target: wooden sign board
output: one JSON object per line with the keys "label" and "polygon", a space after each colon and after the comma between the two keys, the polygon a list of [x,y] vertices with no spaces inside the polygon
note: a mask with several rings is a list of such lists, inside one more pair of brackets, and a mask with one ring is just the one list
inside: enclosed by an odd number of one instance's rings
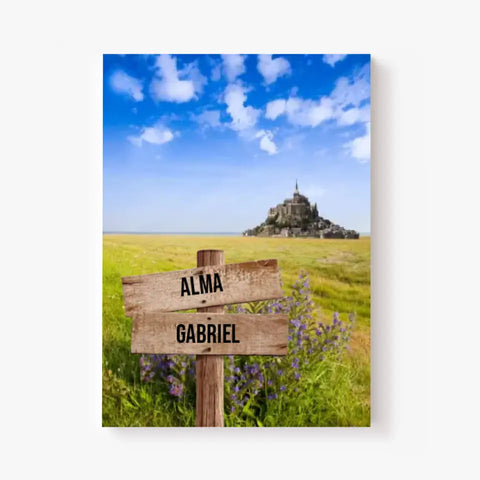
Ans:
{"label": "wooden sign board", "polygon": [[133,317],[132,338],[132,353],[167,354],[231,355],[287,355],[288,315],[282,314],[239,314],[205,313],[144,313]]}
{"label": "wooden sign board", "polygon": [[122,282],[126,316],[134,317],[141,313],[156,313],[232,304],[279,298],[283,297],[277,260],[271,259],[235,264],[203,266],[193,269],[137,276],[123,277]]}
{"label": "wooden sign board", "polygon": [[[186,270],[137,276],[123,277],[122,283],[126,316],[132,316],[132,336],[131,353],[154,354],[196,354],[196,426],[223,426],[223,382],[224,368],[223,355],[287,355],[288,314],[224,314],[223,305],[283,298],[283,293],[276,259],[224,265],[224,251],[211,249],[197,251],[197,268]],[[164,313],[197,308],[197,313]]]}

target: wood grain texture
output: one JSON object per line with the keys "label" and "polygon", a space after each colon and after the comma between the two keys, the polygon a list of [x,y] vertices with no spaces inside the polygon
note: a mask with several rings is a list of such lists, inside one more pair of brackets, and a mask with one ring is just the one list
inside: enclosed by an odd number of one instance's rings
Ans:
{"label": "wood grain texture", "polygon": [[[123,277],[122,282],[126,316],[133,316],[142,312],[165,312],[239,303],[262,300],[282,298],[283,294],[277,260],[271,259],[252,262],[225,265],[201,266],[193,269],[137,276]],[[194,294],[182,296],[182,278],[186,278],[189,285],[192,280],[198,289],[200,282],[200,276],[206,279],[209,274],[213,280],[215,273],[220,276],[223,291]]]}
{"label": "wood grain texture", "polygon": [[196,427],[224,427],[224,361],[222,355],[216,355],[210,356],[198,355],[196,362]]}
{"label": "wood grain texture", "polygon": [[[224,427],[224,360],[222,355],[196,355],[196,427]],[[201,268],[212,265],[224,265],[224,251],[220,250],[201,250],[197,252],[197,267]],[[198,312],[223,314],[223,306],[212,306],[204,308],[200,308],[196,311]]]}
{"label": "wood grain texture", "polygon": [[[206,312],[208,313],[162,313],[142,314],[133,317],[132,338],[132,353],[167,354],[237,355],[286,355],[287,351],[288,321],[288,314],[227,314]],[[196,342],[198,340],[197,329],[197,324],[206,325],[204,343],[178,343],[177,338],[177,325],[184,325],[185,329],[181,328],[180,334],[186,341],[188,326],[192,324]],[[211,343],[207,343],[209,336],[207,330],[209,324],[216,326],[215,337],[215,342],[218,342],[218,325],[221,325],[221,335],[224,335],[223,325],[230,325],[226,330],[230,333],[226,338],[229,342],[233,342],[233,324],[235,328],[235,339],[240,343],[225,343],[222,337],[222,343],[213,343],[214,336],[210,335]]]}

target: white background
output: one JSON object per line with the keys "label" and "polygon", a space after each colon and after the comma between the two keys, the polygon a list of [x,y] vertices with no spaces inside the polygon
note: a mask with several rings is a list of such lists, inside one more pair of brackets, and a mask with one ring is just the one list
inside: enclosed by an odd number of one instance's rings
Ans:
{"label": "white background", "polygon": [[[327,478],[478,478],[479,441],[479,224],[479,32],[475,2],[405,1],[268,2],[259,0],[178,2],[144,1],[66,2],[45,0],[41,2],[4,2],[0,8],[1,84],[0,118],[1,296],[0,472],[3,478],[145,478],[149,473],[156,478],[270,478],[276,476]],[[372,299],[372,427],[368,429],[245,429],[241,430],[157,429],[101,429],[101,405],[102,53],[150,53],[372,53],[372,198]]]}

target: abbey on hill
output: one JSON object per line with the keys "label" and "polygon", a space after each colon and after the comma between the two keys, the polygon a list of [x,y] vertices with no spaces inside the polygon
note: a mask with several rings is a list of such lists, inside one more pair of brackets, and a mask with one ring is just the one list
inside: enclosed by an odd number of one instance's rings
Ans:
{"label": "abbey on hill", "polygon": [[282,203],[269,209],[267,219],[261,224],[254,228],[243,232],[244,236],[299,237],[334,238],[359,239],[359,233],[353,230],[348,230],[340,226],[335,224],[329,220],[319,216],[316,203],[311,205],[307,197],[299,193],[297,181],[292,199],[287,199]]}

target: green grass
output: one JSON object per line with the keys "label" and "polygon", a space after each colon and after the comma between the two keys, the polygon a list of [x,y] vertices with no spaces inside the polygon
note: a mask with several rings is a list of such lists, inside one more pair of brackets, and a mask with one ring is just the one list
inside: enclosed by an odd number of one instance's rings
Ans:
{"label": "green grass", "polygon": [[[278,258],[285,294],[289,293],[302,269],[309,273],[313,299],[318,308],[315,313],[317,320],[329,321],[334,311],[344,314],[354,311],[358,318],[352,341],[352,351],[339,363],[322,362],[304,382],[294,401],[283,404],[274,401],[263,414],[264,426],[345,426],[349,425],[364,426],[369,424],[370,412],[370,238],[366,237],[355,240],[286,239],[245,237],[208,237],[145,235],[104,235],[103,259],[103,425],[108,426],[191,426],[195,425],[194,410],[194,398],[185,398],[180,401],[171,397],[158,383],[146,384],[140,383],[139,355],[130,354],[131,319],[124,316],[121,277],[196,267],[196,251],[202,249],[224,249],[226,264],[270,258]],[[226,426],[230,417],[226,414]]]}

